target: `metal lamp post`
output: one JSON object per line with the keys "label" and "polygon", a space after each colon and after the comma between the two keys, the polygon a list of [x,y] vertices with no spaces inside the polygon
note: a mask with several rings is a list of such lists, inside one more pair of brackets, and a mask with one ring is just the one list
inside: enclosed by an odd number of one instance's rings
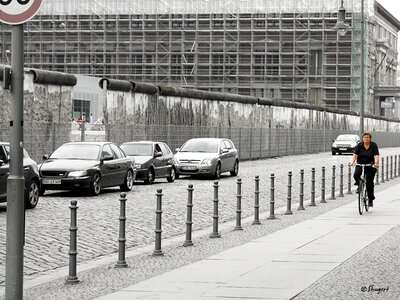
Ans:
{"label": "metal lamp post", "polygon": [[[365,79],[364,61],[365,57],[364,27],[364,0],[361,0],[361,85],[360,106],[360,110],[359,114],[360,120],[360,125],[359,134],[361,138],[364,131],[364,93],[365,87],[364,83]],[[341,0],[341,6],[339,9],[337,22],[334,28],[340,34],[338,35],[344,36],[350,28],[348,24],[345,23],[345,9],[343,5],[343,0]]]}

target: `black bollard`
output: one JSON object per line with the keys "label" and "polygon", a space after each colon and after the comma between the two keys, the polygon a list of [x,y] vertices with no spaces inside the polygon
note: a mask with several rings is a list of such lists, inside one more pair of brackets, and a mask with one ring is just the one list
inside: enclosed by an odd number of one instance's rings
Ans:
{"label": "black bollard", "polygon": [[397,175],[397,157],[395,154],[394,159],[394,176],[396,179]]}
{"label": "black bollard", "polygon": [[120,207],[119,228],[119,237],[118,241],[119,243],[118,256],[118,260],[115,266],[115,268],[125,268],[129,266],[126,262],[125,257],[125,251],[126,239],[125,235],[126,223],[126,201],[127,201],[125,193],[120,193]]}
{"label": "black bollard", "polygon": [[271,174],[270,181],[270,214],[268,218],[266,219],[276,219],[276,217],[274,213],[274,203],[275,205],[274,196],[274,189],[275,191],[274,184],[274,178],[275,178],[274,174]]}
{"label": "black bollard", "polygon": [[210,235],[210,238],[217,238],[221,237],[221,235],[218,231],[218,220],[219,216],[218,215],[218,183],[219,185],[218,181],[215,181],[213,186],[214,188],[214,201],[213,199],[214,204],[213,221],[213,231]]}
{"label": "black bollard", "polygon": [[287,209],[285,213],[283,214],[288,215],[289,215],[293,214],[291,210],[291,197],[292,179],[292,171],[288,172],[288,184],[287,201]]}
{"label": "black bollard", "polygon": [[321,198],[320,203],[327,203],[325,199],[325,168],[323,165],[322,169],[321,182]]}
{"label": "black bollard", "polygon": [[386,157],[386,181],[389,181],[389,157]]}
{"label": "black bollard", "polygon": [[235,230],[243,230],[242,226],[241,225],[241,211],[242,213],[241,206],[241,197],[242,199],[241,190],[241,186],[242,182],[240,178],[238,178],[237,181],[237,197],[236,216],[236,225],[234,229]]}
{"label": "black bollard", "polygon": [[384,183],[385,182],[384,177],[384,159],[382,156],[381,161],[381,166],[382,164],[381,171],[381,176],[382,174],[381,179],[381,183]]}
{"label": "black bollard", "polygon": [[312,168],[311,171],[311,199],[310,206],[316,206],[315,199],[315,168]]}
{"label": "black bollard", "polygon": [[390,159],[390,179],[393,179],[393,157],[391,154]]}
{"label": "black bollard", "polygon": [[192,237],[192,217],[193,197],[193,186],[194,185],[190,184],[188,186],[188,192],[187,211],[186,231],[186,239],[184,242],[183,246],[187,247],[188,246],[193,246]]}
{"label": "black bollard", "polygon": [[333,200],[337,199],[335,197],[335,171],[336,167],[334,166],[332,166],[332,183],[331,194],[331,198],[329,199]]}
{"label": "black bollard", "polygon": [[300,170],[300,188],[299,201],[299,205],[298,210],[305,210],[303,202],[304,202],[304,169]]}
{"label": "black bollard", "polygon": [[352,174],[352,168],[350,164],[348,166],[348,189],[347,194],[352,194],[351,190]]}
{"label": "black bollard", "polygon": [[79,280],[76,273],[77,273],[77,229],[77,209],[78,209],[76,200],[72,200],[69,207],[71,211],[71,216],[69,232],[70,230],[70,239],[69,262],[69,274],[67,278],[66,279],[66,283],[70,284],[74,284],[79,283]]}
{"label": "black bollard", "polygon": [[259,180],[260,182],[259,176],[255,176],[255,190],[254,194],[255,194],[254,216],[254,220],[252,224],[255,225],[260,225],[261,223],[259,219],[259,206],[260,208],[259,201]]}
{"label": "black bollard", "polygon": [[162,225],[162,221],[161,217],[162,213],[162,198],[163,194],[162,193],[162,189],[158,189],[156,195],[157,199],[156,210],[156,224],[155,235],[156,233],[155,240],[155,249],[153,252],[153,256],[162,256],[163,254],[162,250],[161,249],[161,241]]}
{"label": "black bollard", "polygon": [[340,184],[339,197],[344,197],[343,190],[343,164],[340,164]]}

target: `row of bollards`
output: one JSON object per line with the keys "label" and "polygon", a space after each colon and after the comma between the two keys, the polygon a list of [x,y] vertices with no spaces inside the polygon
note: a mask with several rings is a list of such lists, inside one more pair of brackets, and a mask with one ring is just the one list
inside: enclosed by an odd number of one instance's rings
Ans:
{"label": "row of bollards", "polygon": [[[69,266],[69,273],[65,283],[71,284],[78,283],[77,270],[77,208],[78,210],[77,201],[73,200],[70,204],[71,216],[71,220],[69,229],[70,233]],[[124,268],[128,267],[125,257],[126,241],[126,194],[121,192],[120,197],[119,236],[118,241],[118,258],[115,268]],[[156,209],[155,248],[153,252],[153,256],[161,256],[164,254],[161,248],[162,220],[162,190],[158,189],[156,195]],[[381,161],[381,184],[400,175],[400,154],[397,160],[397,156],[393,157],[386,157],[386,166],[384,157]],[[193,193],[194,189],[192,184],[188,184],[187,216],[186,221],[186,238],[183,244],[184,247],[193,246],[192,235],[192,223]],[[219,220],[218,207],[219,198],[218,196],[219,182],[215,181],[213,185],[214,191],[213,206],[213,230],[209,238],[218,238],[222,235],[218,230],[218,218]],[[236,225],[234,230],[244,230],[241,224],[242,204],[242,181],[239,177],[236,182],[237,187],[236,194]],[[254,201],[254,218],[253,225],[261,224],[260,219],[260,180],[259,176],[255,176]],[[276,219],[275,212],[275,174],[270,174],[270,212],[267,218],[269,220]],[[284,215],[292,215],[292,171],[288,172],[287,199],[287,207]],[[300,170],[300,184],[299,203],[298,210],[304,210],[304,169]],[[316,206],[315,201],[315,168],[311,168],[311,195],[310,206]],[[321,198],[320,203],[326,203],[325,196],[325,167],[322,167],[321,180]],[[340,166],[340,176],[339,197],[344,197],[343,193],[344,181],[344,167],[342,163]],[[332,165],[332,179],[331,200],[335,200],[335,181],[336,177],[335,173],[336,167]],[[351,189],[351,165],[348,168],[348,189],[347,194],[352,194]],[[375,184],[379,185],[379,169],[376,173],[376,180]]]}

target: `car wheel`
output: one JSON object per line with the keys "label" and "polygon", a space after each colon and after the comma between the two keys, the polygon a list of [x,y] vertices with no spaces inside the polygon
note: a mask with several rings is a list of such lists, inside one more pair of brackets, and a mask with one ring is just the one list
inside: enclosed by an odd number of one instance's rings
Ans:
{"label": "car wheel", "polygon": [[90,187],[90,193],[93,195],[99,195],[101,190],[101,178],[99,173],[95,173],[92,179],[92,181]]}
{"label": "car wheel", "polygon": [[176,178],[176,174],[175,169],[173,166],[170,171],[170,176],[167,177],[167,181],[170,182],[174,182],[175,178]]}
{"label": "car wheel", "polygon": [[216,179],[219,179],[221,174],[221,165],[219,162],[216,167],[215,173],[214,176]]}
{"label": "car wheel", "polygon": [[237,176],[239,171],[239,164],[238,160],[236,160],[234,166],[233,170],[230,172],[231,176]]}
{"label": "car wheel", "polygon": [[124,182],[120,187],[121,191],[130,191],[132,189],[134,181],[134,178],[132,170],[128,170],[126,174]]}
{"label": "car wheel", "polygon": [[147,184],[151,184],[153,183],[155,178],[154,171],[153,169],[150,169],[148,173],[147,179],[145,179],[145,183]]}
{"label": "car wheel", "polygon": [[33,179],[32,179],[29,186],[28,190],[25,191],[25,207],[30,209],[36,207],[37,204],[39,199],[39,185],[37,180]]}

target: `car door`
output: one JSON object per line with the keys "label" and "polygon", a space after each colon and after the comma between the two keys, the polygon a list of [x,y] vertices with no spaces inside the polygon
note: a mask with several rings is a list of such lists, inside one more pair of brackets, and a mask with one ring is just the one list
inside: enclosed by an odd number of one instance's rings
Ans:
{"label": "car door", "polygon": [[[155,169],[155,177],[161,177],[165,176],[165,164],[163,161],[163,155],[162,150],[159,144],[157,143],[155,143],[153,147],[154,151],[153,152],[154,159],[153,160],[153,165]],[[155,157],[155,155],[157,152],[161,152],[162,154],[161,156]]]}
{"label": "car door", "polygon": [[224,143],[227,150],[228,148],[227,163],[227,169],[225,170],[229,171],[233,170],[236,158],[236,150],[233,145],[231,141],[227,140],[224,140]]}
{"label": "car door", "polygon": [[172,153],[169,148],[168,146],[163,143],[159,143],[159,145],[163,154],[161,158],[162,158],[162,176],[169,176],[172,165]]}
{"label": "car door", "polygon": [[117,169],[117,165],[115,163],[114,155],[109,144],[107,144],[103,146],[102,152],[101,159],[103,159],[107,156],[111,156],[113,158],[110,160],[103,160],[103,162],[100,167],[101,171],[102,180],[102,184],[104,187],[117,185],[117,180],[118,180],[114,174],[118,173]]}
{"label": "car door", "polygon": [[221,173],[227,171],[229,166],[229,150],[223,140],[222,142],[221,140],[220,145],[220,153],[221,169]]}
{"label": "car door", "polygon": [[117,184],[120,185],[124,183],[126,173],[128,169],[128,161],[122,151],[114,144],[110,144],[110,146],[113,152],[114,158],[114,164],[116,165],[116,169],[115,177],[116,175]]}
{"label": "car door", "polygon": [[0,146],[0,160],[4,161],[3,162],[1,166],[0,164],[0,199],[4,200],[6,198],[7,192],[7,181],[9,170],[9,163],[7,155],[3,146],[1,144]]}

